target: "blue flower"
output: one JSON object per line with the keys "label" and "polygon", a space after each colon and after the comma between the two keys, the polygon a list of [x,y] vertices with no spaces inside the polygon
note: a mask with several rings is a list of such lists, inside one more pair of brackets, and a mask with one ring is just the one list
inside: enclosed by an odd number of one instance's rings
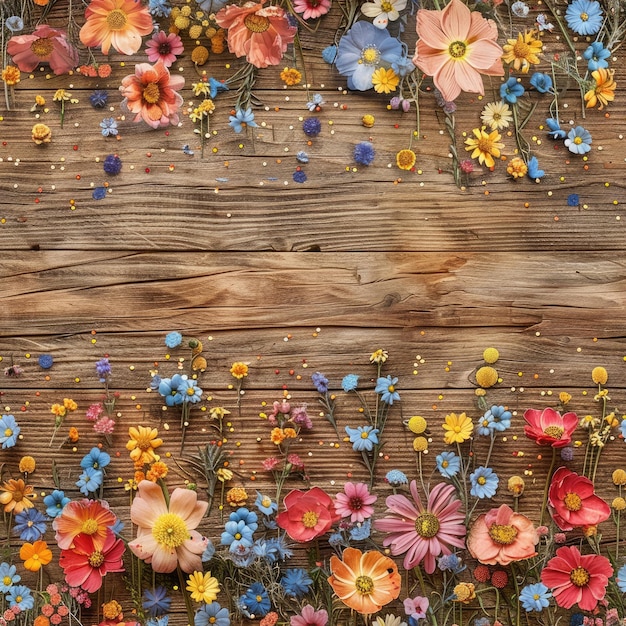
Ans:
{"label": "blue flower", "polygon": [[605,60],[610,57],[611,53],[600,41],[595,41],[583,52],[583,56],[588,62],[588,67],[589,71],[595,71],[595,70],[608,67],[608,62]]}
{"label": "blue flower", "polygon": [[357,389],[359,376],[354,374],[347,374],[342,380],[341,386],[344,391],[347,392],[353,391]]}
{"label": "blue flower", "polygon": [[185,375],[181,376],[181,381],[177,388],[177,392],[180,393],[183,402],[193,404],[201,401],[203,390],[199,388],[196,379],[190,379]]}
{"label": "blue flower", "polygon": [[520,97],[524,94],[525,90],[522,84],[518,82],[515,77],[511,77],[504,83],[500,86],[500,95],[503,100],[510,104],[515,104]]}
{"label": "blue flower", "polygon": [[319,393],[326,393],[328,390],[328,385],[329,381],[323,374],[319,372],[315,372],[311,377],[313,384]]}
{"label": "blue flower", "polygon": [[226,4],[227,0],[196,0],[201,9],[207,13],[215,13]]}
{"label": "blue flower", "polygon": [[256,513],[244,507],[240,507],[235,511],[231,512],[229,516],[229,520],[236,522],[242,521],[254,532],[258,527],[258,522],[257,524],[258,517]]}
{"label": "blue flower", "polygon": [[229,550],[232,554],[237,551],[242,547],[247,548],[251,548],[254,542],[253,537],[253,530],[245,524],[244,520],[239,520],[238,522],[229,520],[225,525],[225,529],[221,536],[221,545],[229,546]]}
{"label": "blue flower", "polygon": [[92,193],[92,198],[95,200],[101,200],[105,198],[107,193],[107,191],[105,187],[95,187]]}
{"label": "blue flower", "polygon": [[558,139],[564,139],[566,136],[566,131],[561,129],[558,120],[551,118],[546,118],[546,124],[549,129],[548,136],[555,140]]}
{"label": "blue flower", "polygon": [[387,29],[379,29],[369,22],[365,21],[358,21],[342,36],[337,50],[336,67],[340,74],[347,77],[347,85],[349,89],[363,91],[373,88],[372,76],[375,70],[385,64],[389,65],[395,60],[403,55],[402,43],[390,35]]}
{"label": "blue flower", "polygon": [[171,11],[171,7],[168,0],[149,0],[148,7],[150,14],[156,17],[169,17]]}
{"label": "blue flower", "polygon": [[449,571],[454,574],[458,574],[465,570],[466,566],[462,562],[461,558],[454,554],[450,554],[448,555],[444,555],[438,558],[437,561],[438,569],[441,571]]}
{"label": "blue flower", "polygon": [[[617,571],[616,581],[619,588],[622,593],[626,593],[626,565],[624,565]],[[0,582],[2,581],[2,577],[0,573]]]}
{"label": "blue flower", "polygon": [[101,132],[104,137],[114,136],[118,135],[118,125],[116,120],[112,117],[107,117],[109,118],[105,118],[100,122]]}
{"label": "blue flower", "polygon": [[62,490],[55,490],[44,497],[43,501],[46,507],[46,513],[51,518],[55,518],[60,515],[65,505],[70,502],[70,498],[66,497]]}
{"label": "blue flower", "polygon": [[626,419],[624,419],[620,424],[620,429],[621,433],[625,440],[626,440]]}
{"label": "blue flower", "polygon": [[96,374],[100,377],[100,382],[105,382],[107,377],[111,374],[111,366],[108,358],[103,358],[95,363]]}
{"label": "blue flower", "polygon": [[571,207],[576,207],[580,205],[580,199],[578,194],[569,194],[567,198],[567,205]]}
{"label": "blue flower", "polygon": [[156,617],[169,612],[172,600],[168,595],[167,589],[164,586],[160,585],[152,589],[144,589],[142,607],[150,617]]}
{"label": "blue flower", "polygon": [[375,155],[375,151],[371,142],[364,141],[357,144],[354,148],[353,156],[356,163],[359,164],[368,166],[374,161]]}
{"label": "blue flower", "polygon": [[23,585],[14,585],[9,591],[6,598],[9,602],[9,608],[18,607],[21,611],[25,611],[34,607],[34,598],[29,588]]}
{"label": "blue flower", "polygon": [[307,176],[305,172],[300,169],[298,169],[293,173],[292,177],[293,181],[297,183],[302,183],[306,182],[307,178]]}
{"label": "blue flower", "polygon": [[272,500],[269,496],[265,496],[257,491],[257,497],[255,501],[255,506],[264,514],[269,516],[278,511],[278,504]]}
{"label": "blue flower", "polygon": [[564,142],[565,146],[573,153],[578,154],[585,154],[591,150],[590,144],[592,143],[592,136],[586,129],[581,126],[577,126],[568,132],[567,137]]}
{"label": "blue flower", "polygon": [[293,555],[293,552],[288,545],[283,535],[276,538],[271,538],[266,541],[268,552],[268,556],[273,555],[273,559],[269,559],[273,562],[280,560],[283,561],[289,558]]}
{"label": "blue flower", "polygon": [[6,593],[17,583],[21,580],[21,576],[17,573],[17,569],[15,565],[12,565],[6,562],[2,562],[0,565],[0,592]]}
{"label": "blue flower", "polygon": [[102,484],[104,476],[102,470],[97,470],[91,467],[87,467],[79,476],[79,480],[75,483],[81,492],[86,496],[98,490]]}
{"label": "blue flower", "polygon": [[303,131],[307,136],[312,137],[316,137],[321,131],[321,123],[319,119],[315,117],[309,117],[303,121],[302,127]]}
{"label": "blue flower", "polygon": [[396,487],[408,484],[408,477],[401,470],[393,469],[386,473],[385,479],[392,487]]}
{"label": "blue flower", "polygon": [[167,333],[164,341],[167,348],[173,349],[181,345],[183,337],[181,333],[176,331],[172,331]]}
{"label": "blue flower", "polygon": [[504,408],[502,405],[494,405],[485,412],[485,417],[489,416],[492,418],[490,422],[490,429],[500,432],[507,430],[511,425],[512,413]]}
{"label": "blue flower", "polygon": [[349,545],[341,532],[334,532],[329,535],[328,540],[329,545],[334,548],[341,546],[347,547]]}
{"label": "blue flower", "polygon": [[528,177],[534,180],[540,179],[545,176],[545,171],[539,168],[538,159],[534,156],[529,159],[527,164],[528,168],[528,174],[527,172]]}
{"label": "blue flower", "polygon": [[210,561],[213,557],[215,553],[215,547],[212,541],[208,538],[206,547],[204,551],[201,556],[201,561],[204,563]]}
{"label": "blue flower", "polygon": [[399,379],[396,377],[392,378],[390,374],[386,377],[378,377],[375,389],[375,393],[381,394],[381,401],[387,404],[392,405],[394,401],[400,400],[400,394],[394,389]]}
{"label": "blue flower", "polygon": [[165,399],[166,406],[175,406],[183,403],[183,399],[182,395],[178,390],[183,380],[181,375],[177,374],[170,378],[164,378],[160,380],[158,387],[159,392]]}
{"label": "blue flower", "polygon": [[346,426],[345,430],[349,437],[355,451],[371,451],[376,443],[378,445],[378,437],[379,429],[377,429],[372,426],[360,426],[355,429]]}
{"label": "blue flower", "polygon": [[0,442],[2,445],[2,449],[10,448],[15,446],[20,432],[20,428],[17,423],[13,415],[10,414],[4,415],[4,413],[0,419]]}
{"label": "blue flower", "polygon": [[247,617],[262,618],[269,612],[271,605],[268,594],[263,585],[258,582],[254,582],[242,597],[239,598],[239,605]]}
{"label": "blue flower", "polygon": [[547,586],[540,582],[539,583],[531,584],[524,587],[519,594],[519,600],[523,608],[528,612],[540,612],[549,605],[549,600],[552,596],[552,595]]}
{"label": "blue flower", "polygon": [[105,159],[103,164],[103,168],[104,172],[112,176],[117,175],[121,172],[122,166],[122,162],[118,155],[108,155]]}
{"label": "blue flower", "polygon": [[371,534],[371,520],[368,519],[361,523],[354,526],[350,530],[350,539],[353,541],[363,541],[369,538]]}
{"label": "blue flower", "polygon": [[89,97],[91,105],[95,108],[104,108],[108,101],[108,94],[106,90],[95,90]]}
{"label": "blue flower", "polygon": [[313,95],[311,101],[306,102],[306,108],[311,112],[320,110],[322,105],[326,103],[325,102],[321,94],[318,93]]}
{"label": "blue flower", "polygon": [[48,518],[35,508],[30,508],[22,511],[15,516],[15,524],[13,528],[13,532],[20,537],[21,541],[32,542],[38,541],[46,531]]}
{"label": "blue flower", "polygon": [[391,67],[397,76],[403,77],[409,74],[415,70],[415,66],[411,60],[405,55],[402,55],[391,61]]}
{"label": "blue flower", "polygon": [[220,92],[229,90],[228,86],[221,81],[210,76],[209,81],[209,92],[210,98],[214,99]]}
{"label": "blue flower", "polygon": [[441,475],[447,478],[451,478],[457,474],[460,470],[460,458],[454,453],[450,451],[445,451],[436,456],[436,462],[437,468]]}
{"label": "blue flower", "polygon": [[570,626],[581,626],[584,624],[585,620],[585,615],[581,613],[577,612],[578,613],[573,613],[570,618],[570,623],[569,621]]}
{"label": "blue flower", "polygon": [[169,615],[164,615],[162,616],[153,618],[149,618],[146,622],[146,626],[169,626]]}
{"label": "blue flower", "polygon": [[527,16],[529,12],[529,7],[524,1],[518,0],[511,5],[511,11],[515,16],[523,18]]}
{"label": "blue flower", "polygon": [[491,427],[491,423],[493,422],[493,418],[488,410],[482,417],[478,420],[476,429],[478,436],[490,436],[494,430]]}
{"label": "blue flower", "polygon": [[302,568],[290,568],[286,570],[281,578],[280,582],[286,594],[291,597],[297,598],[301,598],[308,593],[313,583],[306,570]]}
{"label": "blue flower", "polygon": [[547,73],[535,72],[530,80],[530,84],[540,93],[546,93],[550,91],[553,85],[551,77]]}
{"label": "blue flower", "polygon": [[337,56],[337,45],[330,45],[323,49],[321,54],[323,59],[326,63],[330,64],[334,63]]}
{"label": "blue flower", "polygon": [[111,459],[109,454],[97,447],[93,447],[90,452],[83,457],[80,464],[81,468],[86,469],[90,467],[94,469],[101,469],[109,465]]}
{"label": "blue flower", "polygon": [[304,151],[299,151],[296,155],[296,160],[300,163],[301,163],[305,164],[309,162],[309,155]]}
{"label": "blue flower", "polygon": [[536,20],[539,31],[547,31],[551,32],[553,30],[554,26],[552,23],[548,22],[548,19],[545,14],[538,14]]}
{"label": "blue flower", "polygon": [[600,3],[595,0],[575,0],[569,5],[565,13],[565,19],[569,28],[579,35],[587,36],[596,34],[599,31],[603,21],[603,14]]}
{"label": "blue flower", "polygon": [[52,356],[48,354],[43,354],[39,356],[38,361],[39,366],[43,369],[49,369],[53,366],[54,361]]}
{"label": "blue flower", "polygon": [[214,601],[212,603],[204,604],[196,613],[194,617],[194,626],[229,626],[230,622],[229,613],[227,608],[222,608],[218,602]]}
{"label": "blue flower", "polygon": [[24,27],[24,23],[21,17],[17,15],[13,15],[6,18],[5,23],[6,28],[11,32],[14,33],[22,31]]}
{"label": "blue flower", "polygon": [[251,108],[244,110],[240,109],[236,110],[235,116],[231,115],[229,117],[229,126],[231,126],[236,133],[241,133],[245,127],[258,127],[254,119],[254,114]]}
{"label": "blue flower", "polygon": [[480,499],[493,497],[497,490],[499,482],[499,478],[491,468],[480,466],[474,472],[470,474],[470,481],[472,486],[470,491],[471,495]]}

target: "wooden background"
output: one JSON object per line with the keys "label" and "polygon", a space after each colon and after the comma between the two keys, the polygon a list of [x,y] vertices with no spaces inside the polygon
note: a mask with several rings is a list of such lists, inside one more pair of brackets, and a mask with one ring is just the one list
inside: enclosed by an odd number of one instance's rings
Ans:
{"label": "wooden background", "polygon": [[[75,497],[79,458],[96,442],[83,411],[102,394],[93,363],[108,354],[113,367],[112,389],[120,392],[118,421],[106,497],[125,516],[129,497],[122,487],[133,471],[124,447],[128,426],[141,424],[159,427],[174,458],[179,447],[178,415],[162,409],[160,398],[146,392],[153,369],[168,377],[186,352],[164,347],[164,334],[174,329],[203,341],[209,369],[200,376],[205,408],[222,404],[232,411],[229,449],[237,475],[232,485],[270,489],[259,462],[272,452],[267,426],[257,415],[285,394],[317,411],[310,373],[324,371],[336,391],[344,374],[359,373],[366,388],[373,389],[369,354],[380,347],[390,351],[385,371],[400,377],[401,404],[392,408],[386,454],[379,467],[379,505],[390,490],[381,482],[385,472],[397,466],[415,476],[415,458],[403,419],[419,413],[428,419],[435,454],[443,449],[441,422],[448,411],[465,411],[476,418],[474,374],[487,346],[498,347],[500,382],[487,397],[516,411],[556,404],[559,391],[572,392],[572,411],[597,413],[590,373],[597,364],[609,369],[612,404],[625,406],[626,342],[624,226],[626,156],[623,51],[616,52],[618,94],[606,111],[589,110],[583,120],[578,91],[571,89],[561,97],[562,119],[587,126],[595,140],[587,162],[546,138],[542,114],[536,114],[526,132],[546,176],[542,183],[509,180],[501,162],[492,173],[477,166],[463,191],[454,186],[443,119],[429,95],[423,96],[417,172],[402,172],[395,167],[395,152],[408,146],[415,117],[387,110],[384,96],[346,92],[344,79],[320,60],[320,50],[333,39],[333,22],[330,18],[317,33],[301,35],[310,93],[323,93],[322,134],[309,140],[301,129],[308,98],[304,87],[283,88],[277,67],[259,72],[256,94],[263,105],[254,109],[259,127],[237,136],[227,125],[233,96],[220,94],[203,157],[191,122],[183,114],[181,126],[157,131],[121,118],[119,139],[101,137],[98,123],[109,114],[120,119],[118,84],[144,58],[110,57],[114,72],[107,80],[25,73],[0,124],[0,365],[20,364],[24,375],[1,379],[2,407],[20,421],[23,437],[15,448],[0,452],[5,478],[17,475],[17,460],[26,453],[37,457],[38,469],[32,478],[39,492],[49,490],[53,455],[67,491]],[[365,478],[356,456],[321,419],[298,445],[313,483],[336,493],[347,477]],[[495,462],[515,473],[538,477],[547,466],[525,442],[512,439],[497,449]],[[65,423],[80,428],[78,447],[47,448],[54,422],[48,407],[65,397],[76,399],[80,409]],[[460,152],[464,133],[479,125],[480,110],[499,90],[497,81],[486,83],[486,97],[461,96],[455,121]],[[48,101],[39,118],[53,129],[53,143],[35,147],[30,137],[36,114],[30,111],[37,93]],[[215,436],[199,408],[187,433],[187,451]],[[234,360],[250,363],[239,416],[229,367]],[[185,110],[192,101],[191,84],[199,79],[189,57],[191,46],[172,69],[185,75]],[[371,167],[354,166],[353,145],[371,139],[377,155]],[[224,79],[239,63],[228,54],[211,58],[205,70]],[[112,110],[94,110],[87,99],[94,88],[108,89]],[[62,129],[55,89],[67,88],[79,102],[68,104]],[[123,160],[123,171],[115,177],[104,174],[101,161],[113,152]],[[340,426],[356,424],[358,407],[341,397]],[[305,184],[292,181],[299,149],[309,152]],[[624,458],[623,442],[615,441],[607,452],[609,472]],[[131,611],[120,585],[108,580],[103,599],[117,598]],[[534,512],[544,484],[538,478],[522,508]],[[544,59],[562,50],[554,35],[545,35]],[[55,366],[45,372],[36,363],[40,354],[52,354]],[[91,191],[108,182],[104,200],[94,201]],[[181,484],[185,476],[172,466],[169,485]],[[204,530],[216,539],[220,521],[211,519]],[[58,2],[52,20],[63,24],[64,2]],[[514,154],[514,137],[504,137],[506,156]],[[376,116],[373,129],[361,125],[364,113]],[[567,206],[571,193],[580,194],[580,206]],[[177,612],[169,623],[187,623]],[[195,155],[182,153],[188,143]]]}

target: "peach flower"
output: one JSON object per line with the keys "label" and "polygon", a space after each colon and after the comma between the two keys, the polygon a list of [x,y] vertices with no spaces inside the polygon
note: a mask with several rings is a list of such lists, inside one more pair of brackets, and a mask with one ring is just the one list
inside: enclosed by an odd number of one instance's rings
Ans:
{"label": "peach flower", "polygon": [[47,63],[57,76],[68,72],[77,66],[79,58],[77,50],[69,43],[65,31],[52,28],[45,24],[40,24],[31,35],[18,35],[11,37],[7,44],[7,52],[21,71],[30,72],[36,68],[40,63]]}

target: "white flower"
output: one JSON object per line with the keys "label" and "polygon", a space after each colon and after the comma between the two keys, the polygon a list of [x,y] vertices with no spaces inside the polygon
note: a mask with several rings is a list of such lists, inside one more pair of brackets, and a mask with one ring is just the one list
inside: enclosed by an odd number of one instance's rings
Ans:
{"label": "white flower", "polygon": [[373,0],[363,4],[361,8],[362,13],[367,17],[374,18],[373,25],[378,28],[383,29],[387,27],[389,21],[396,21],[399,17],[399,12],[406,7],[407,0]]}

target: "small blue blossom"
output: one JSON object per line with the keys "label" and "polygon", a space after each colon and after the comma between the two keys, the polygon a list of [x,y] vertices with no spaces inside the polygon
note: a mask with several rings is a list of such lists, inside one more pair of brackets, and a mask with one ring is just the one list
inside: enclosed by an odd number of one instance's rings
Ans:
{"label": "small blue blossom", "polygon": [[574,456],[574,451],[572,446],[565,446],[560,449],[560,456],[562,460],[566,462],[570,462],[573,460]]}
{"label": "small blue blossom", "polygon": [[553,84],[551,78],[548,74],[539,72],[535,72],[530,79],[530,83],[538,92],[543,94],[548,93],[551,89]]}
{"label": "small blue blossom", "polygon": [[95,200],[101,200],[105,198],[107,193],[107,191],[105,187],[95,187],[92,193],[92,198]]}
{"label": "small blue blossom", "polygon": [[493,418],[488,410],[477,422],[476,431],[479,436],[490,436],[494,430],[490,427],[493,421]]}
{"label": "small blue blossom", "polygon": [[341,532],[334,532],[329,535],[328,540],[329,545],[334,548],[337,548],[341,546],[347,547],[349,545]]}
{"label": "small blue blossom", "polygon": [[546,124],[549,130],[547,135],[554,140],[559,139],[564,139],[567,134],[565,130],[561,129],[558,120],[551,118],[546,118]]}
{"label": "small blue blossom", "polygon": [[569,194],[567,198],[567,205],[571,207],[576,207],[580,205],[580,199],[578,194]]}
{"label": "small blue blossom", "polygon": [[269,516],[278,511],[278,504],[272,500],[269,496],[266,496],[261,493],[257,491],[257,497],[255,501],[255,505],[259,511],[265,515]]}
{"label": "small blue blossom", "polygon": [[227,0],[196,0],[196,1],[202,10],[209,14],[215,13],[226,4]]}
{"label": "small blue blossom", "polygon": [[386,473],[385,479],[392,487],[396,487],[408,484],[408,477],[401,470],[393,469]]}
{"label": "small blue blossom", "polygon": [[148,7],[149,13],[155,17],[169,17],[171,11],[171,7],[168,0],[149,0]]}
{"label": "small blue blossom", "polygon": [[402,55],[395,58],[391,63],[391,67],[397,76],[401,77],[405,77],[406,76],[415,70],[415,66],[412,61],[407,55]]}
{"label": "small blue blossom", "polygon": [[537,180],[543,178],[545,175],[545,171],[539,168],[538,159],[534,156],[529,159],[527,164],[528,170],[527,176],[533,180]]}
{"label": "small blue blossom", "polygon": [[321,54],[323,59],[326,63],[330,64],[334,63],[337,56],[337,45],[330,45],[323,49]]}
{"label": "small blue blossom", "polygon": [[371,142],[364,141],[357,144],[354,148],[353,156],[356,163],[359,164],[368,166],[374,161],[375,155],[375,151]]}
{"label": "small blue blossom", "polygon": [[480,466],[475,471],[470,474],[470,481],[472,486],[470,491],[471,495],[480,499],[489,498],[493,497],[497,490],[499,482],[499,478],[491,468]]}
{"label": "small blue blossom", "polygon": [[511,11],[514,15],[518,17],[523,18],[527,16],[530,10],[528,5],[524,1],[518,0],[511,5]]}
{"label": "small blue blossom", "polygon": [[378,444],[378,437],[379,429],[375,428],[372,426],[360,426],[355,429],[346,426],[345,430],[349,437],[350,441],[353,445],[353,450],[358,451],[371,451],[376,444]]}
{"label": "small blue blossom", "polygon": [[122,162],[118,155],[113,154],[106,157],[103,163],[103,168],[104,172],[112,176],[117,175],[121,172],[122,166]]}
{"label": "small blue blossom", "polygon": [[10,414],[4,415],[4,413],[0,419],[0,442],[2,445],[2,449],[10,448],[15,446],[20,432],[20,428],[17,423],[13,415]]}
{"label": "small blue blossom", "polygon": [[202,605],[202,606],[196,613],[194,617],[194,626],[230,626],[230,620],[228,608],[223,608],[218,602],[214,601],[211,603]]}
{"label": "small blue blossom", "polygon": [[169,612],[172,600],[168,595],[167,589],[164,586],[160,585],[152,589],[144,589],[142,606],[145,612],[151,617],[156,617]]}
{"label": "small blue blossom", "polygon": [[13,528],[13,533],[19,536],[21,541],[32,542],[39,540],[46,531],[48,518],[35,508],[26,509],[15,515],[15,524]]}
{"label": "small blue blossom", "polygon": [[18,607],[21,611],[25,611],[34,607],[34,598],[29,588],[23,585],[15,585],[10,588],[6,597],[9,603],[9,608]]}
{"label": "small blue blossom", "polygon": [[167,406],[173,406],[183,404],[183,396],[178,390],[183,380],[183,376],[176,374],[171,378],[162,378],[158,385],[158,391],[164,398]]}
{"label": "small blue blossom", "polygon": [[363,522],[352,527],[349,532],[350,534],[350,539],[353,541],[363,541],[369,538],[371,534],[371,520],[368,519]]}
{"label": "small blue blossom", "polygon": [[103,358],[95,363],[96,374],[99,376],[100,382],[105,382],[107,378],[111,373],[112,369],[108,358]]}
{"label": "small blue blossom", "polygon": [[485,417],[489,416],[491,418],[490,423],[490,429],[495,431],[502,432],[508,429],[511,425],[512,413],[504,408],[502,405],[494,405],[485,412]]}
{"label": "small blue blossom", "polygon": [[215,77],[209,77],[209,94],[211,99],[214,99],[220,92],[229,90],[228,86],[224,82],[214,78]]}
{"label": "small blue blossom", "polygon": [[90,452],[83,457],[80,464],[81,468],[86,469],[90,467],[94,469],[101,469],[109,465],[111,459],[109,454],[97,447],[93,447]]}
{"label": "small blue blossom", "polygon": [[[623,419],[621,422],[619,427],[623,438],[626,440],[626,419]],[[626,581],[626,576],[625,579]]]}
{"label": "small blue blossom", "polygon": [[381,395],[381,401],[387,404],[392,405],[394,401],[400,401],[400,394],[394,389],[398,381],[397,377],[392,378],[390,374],[387,377],[379,377],[376,383],[375,392]]}
{"label": "small blue blossom", "polygon": [[504,83],[500,86],[500,95],[503,100],[510,104],[515,104],[520,97],[524,94],[525,90],[522,84],[518,82],[515,77],[511,77]]}
{"label": "small blue blossom", "polygon": [[4,24],[10,32],[15,33],[22,31],[24,27],[24,23],[22,18],[18,15],[14,15],[6,18]]}
{"label": "small blue blossom", "polygon": [[300,163],[301,163],[305,164],[309,162],[309,155],[304,151],[299,151],[296,155],[296,160]]}
{"label": "small blue blossom", "polygon": [[2,562],[0,565],[0,592],[5,593],[9,592],[11,588],[21,580],[21,576],[17,573],[17,569],[15,565],[12,565],[6,562]]}
{"label": "small blue blossom", "polygon": [[546,31],[550,32],[554,29],[554,25],[548,21],[548,19],[545,14],[538,14],[536,19],[536,23],[538,28],[540,32],[542,31]]}
{"label": "small blue blossom", "polygon": [[315,117],[309,117],[303,121],[302,128],[304,133],[309,137],[315,137],[320,134],[321,130],[321,123],[319,119]]}
{"label": "small blue blossom", "polygon": [[185,374],[180,378],[182,379],[176,391],[181,395],[183,403],[190,403],[194,404],[201,401],[203,390],[198,385],[196,380],[188,378]]}
{"label": "small blue blossom", "polygon": [[600,3],[595,0],[573,0],[566,9],[565,15],[565,19],[569,28],[579,35],[587,36],[596,34],[599,31],[603,21],[603,14]]}
{"label": "small blue blossom", "polygon": [[280,580],[280,582],[286,594],[291,597],[297,598],[301,598],[309,592],[313,582],[304,568],[287,568]]}
{"label": "small blue blossom", "polygon": [[283,561],[292,557],[293,553],[286,541],[284,536],[280,535],[279,537],[271,538],[266,541],[268,552],[268,556],[271,556],[270,562]]}
{"label": "small blue blossom", "polygon": [[165,344],[167,348],[173,349],[181,345],[183,337],[181,333],[176,331],[170,331],[165,337]]}
{"label": "small blue blossom", "polygon": [[325,102],[321,94],[318,93],[313,95],[311,101],[306,103],[306,107],[310,112],[319,111]]}
{"label": "small blue blossom", "polygon": [[450,451],[445,451],[436,456],[436,466],[441,475],[447,478],[453,478],[460,470],[460,458],[454,453]]}
{"label": "small blue blossom", "polygon": [[62,490],[55,490],[44,497],[43,501],[46,508],[46,513],[50,518],[54,518],[61,514],[62,511],[66,504],[70,502],[70,498],[66,497]]}
{"label": "small blue blossom", "polygon": [[247,108],[245,111],[242,109],[237,109],[235,115],[229,115],[229,126],[237,133],[241,133],[245,127],[258,127],[254,119],[254,114],[251,108]]}
{"label": "small blue blossom", "polygon": [[565,146],[569,149],[569,151],[575,154],[585,154],[591,150],[590,144],[592,143],[592,136],[586,129],[581,126],[577,126],[568,132],[567,137],[564,142]]}
{"label": "small blue blossom", "polygon": [[264,586],[259,582],[254,582],[242,597],[239,598],[239,606],[244,610],[244,614],[248,617],[254,616],[256,619],[264,617],[270,611],[271,603],[267,592]]}
{"label": "small blue blossom", "polygon": [[608,68],[608,64],[607,59],[611,56],[611,51],[604,47],[604,45],[599,41],[595,41],[583,52],[583,56],[588,62],[588,67],[589,71],[595,71],[595,70]]}
{"label": "small blue blossom", "polygon": [[182,149],[183,154],[187,155],[188,156],[193,156],[195,153],[196,152],[190,148],[189,144],[184,144],[181,149]]}
{"label": "small blue blossom", "polygon": [[519,594],[519,600],[526,612],[540,612],[545,608],[549,606],[549,601],[552,595],[547,586],[540,582],[539,583],[531,584],[524,587]]}
{"label": "small blue blossom", "polygon": [[297,183],[302,183],[306,182],[307,178],[306,173],[300,169],[298,169],[293,173],[292,177],[293,181]]}
{"label": "small blue blossom", "polygon": [[321,372],[316,372],[311,376],[312,382],[316,389],[320,393],[326,393],[328,390],[328,385],[329,381]]}
{"label": "small blue blossom", "polygon": [[105,90],[95,90],[89,97],[90,102],[93,107],[98,109],[103,108],[107,105],[108,101],[108,92]]}
{"label": "small blue blossom", "polygon": [[229,546],[229,552],[237,552],[240,547],[251,548],[254,542],[253,537],[253,530],[247,526],[243,520],[237,522],[228,520],[225,525],[225,529],[221,536],[221,545]]}
{"label": "small blue blossom", "polygon": [[114,136],[118,135],[118,125],[116,120],[112,117],[108,117],[103,119],[100,123],[101,132],[104,137]]}
{"label": "small blue blossom", "polygon": [[356,390],[358,385],[359,376],[355,374],[347,374],[342,380],[341,386],[344,392],[348,392]]}
{"label": "small blue blossom", "polygon": [[258,526],[258,517],[256,513],[244,507],[240,507],[235,511],[231,512],[229,516],[229,520],[236,522],[243,521],[246,525],[249,528],[253,531],[257,530]]}
{"label": "small blue blossom", "polygon": [[79,480],[75,483],[77,487],[79,487],[80,492],[87,496],[97,491],[103,483],[104,476],[102,471],[89,467],[88,467],[79,476]]}
{"label": "small blue blossom", "polygon": [[454,554],[450,554],[448,555],[444,555],[438,558],[437,561],[438,569],[441,571],[449,571],[456,575],[460,573],[466,569],[466,567],[462,562],[461,558]]}
{"label": "small blue blossom", "polygon": [[49,369],[53,366],[54,361],[52,356],[48,354],[43,354],[39,356],[38,361],[39,366],[43,369]]}

